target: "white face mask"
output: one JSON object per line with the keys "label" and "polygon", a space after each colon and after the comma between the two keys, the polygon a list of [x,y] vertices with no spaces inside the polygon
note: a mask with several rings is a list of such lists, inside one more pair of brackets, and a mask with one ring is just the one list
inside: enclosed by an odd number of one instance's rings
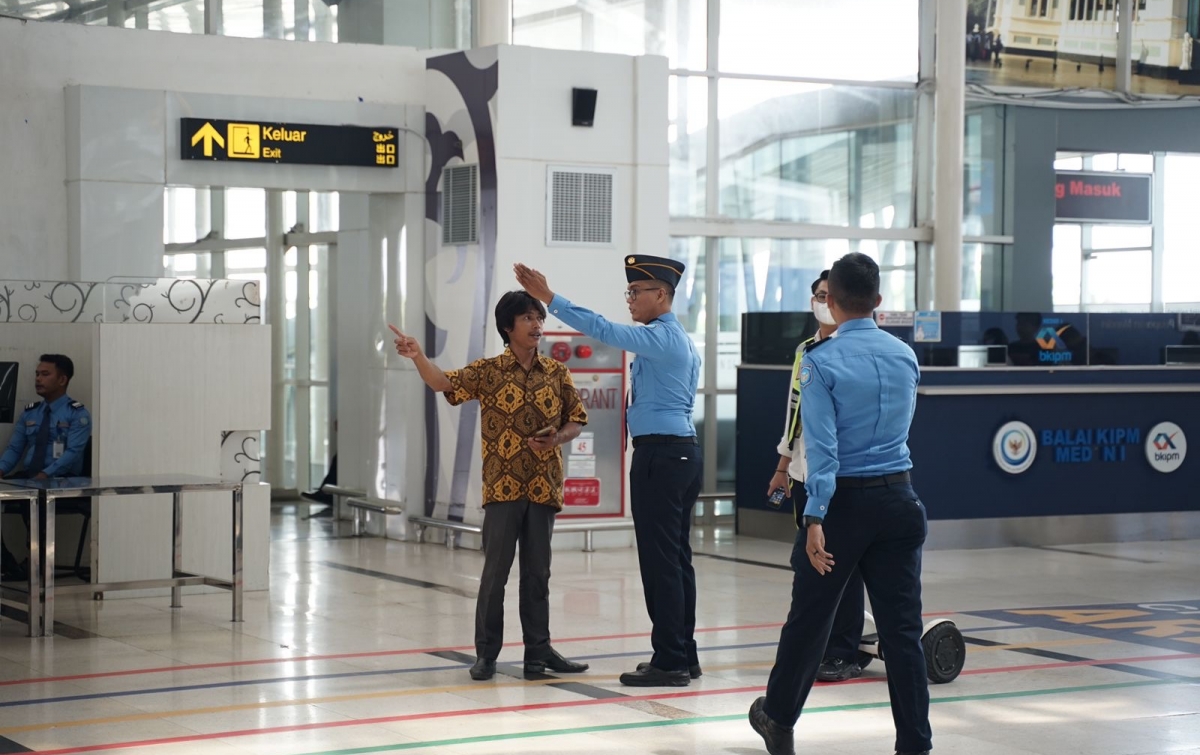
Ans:
{"label": "white face mask", "polygon": [[831,314],[827,303],[821,302],[814,302],[813,307],[813,311],[818,321],[822,324],[828,326],[837,325]]}

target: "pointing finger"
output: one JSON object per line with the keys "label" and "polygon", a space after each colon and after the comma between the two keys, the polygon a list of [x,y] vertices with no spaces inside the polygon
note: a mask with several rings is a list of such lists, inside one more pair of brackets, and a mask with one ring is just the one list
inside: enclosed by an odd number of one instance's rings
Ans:
{"label": "pointing finger", "polygon": [[388,327],[397,337],[403,339],[407,337],[393,325],[389,324]]}

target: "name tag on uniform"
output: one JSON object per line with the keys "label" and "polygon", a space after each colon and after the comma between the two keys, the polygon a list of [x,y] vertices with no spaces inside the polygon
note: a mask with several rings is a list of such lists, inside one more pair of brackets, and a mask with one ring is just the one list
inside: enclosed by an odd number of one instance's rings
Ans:
{"label": "name tag on uniform", "polygon": [[60,459],[63,455],[65,451],[65,443],[61,440],[57,440],[53,442],[52,451],[53,459]]}

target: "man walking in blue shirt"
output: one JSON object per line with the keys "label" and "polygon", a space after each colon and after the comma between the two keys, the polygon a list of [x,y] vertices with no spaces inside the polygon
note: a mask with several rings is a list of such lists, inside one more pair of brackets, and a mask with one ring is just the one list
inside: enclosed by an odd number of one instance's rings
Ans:
{"label": "man walking in blue shirt", "polygon": [[518,281],[529,294],[546,303],[551,314],[587,336],[637,355],[632,365],[631,401],[625,419],[635,448],[630,473],[630,491],[640,567],[647,608],[652,624],[653,659],[620,676],[621,684],[643,687],[686,686],[701,675],[695,639],[696,585],[690,543],[692,510],[701,489],[703,460],[692,418],[701,360],[693,342],[671,310],[675,291],[685,267],[676,260],[634,254],[624,259],[628,287],[625,294],[632,320],[641,325],[618,325],[553,293],[542,274],[521,264],[514,266]]}
{"label": "man walking in blue shirt", "polygon": [[880,303],[878,265],[864,254],[845,255],[830,269],[828,305],[839,326],[837,336],[809,347],[800,371],[801,411],[808,465],[807,504],[792,556],[794,575],[791,610],[783,630],[765,695],[750,706],[750,725],[764,738],[769,755],[793,755],[793,729],[815,680],[841,594],[856,566],[860,570],[872,603],[881,645],[886,647],[889,695],[897,733],[896,750],[899,755],[923,755],[931,749],[928,682],[921,640],[921,555],[927,529],[924,507],[911,486],[908,439],[920,373],[914,353],[905,343],[878,329],[871,316]]}

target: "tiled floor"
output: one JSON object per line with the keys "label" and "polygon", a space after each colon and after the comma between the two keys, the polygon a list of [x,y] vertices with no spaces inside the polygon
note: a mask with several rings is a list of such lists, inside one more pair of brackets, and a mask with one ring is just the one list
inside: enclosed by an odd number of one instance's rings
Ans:
{"label": "tiled floor", "polygon": [[[465,673],[473,638],[473,604],[481,558],[476,552],[371,539],[335,538],[327,520],[300,521],[294,506],[276,511],[271,592],[248,594],[244,624],[227,622],[228,594],[187,596],[182,610],[171,611],[165,599],[59,599],[58,618],[78,639],[29,640],[14,620],[0,623],[0,753],[8,752],[281,755],[418,751],[432,753],[656,753],[760,753],[761,742],[744,720],[746,709],[765,684],[790,588],[786,545],[709,532],[696,534],[703,678],[684,689],[628,689],[617,684],[616,676],[648,657],[648,630],[634,550],[558,551],[552,581],[552,626],[560,651],[593,664],[590,673],[568,679],[524,679],[518,666],[505,666],[492,682],[473,683]],[[932,687],[935,752],[967,755],[1200,753],[1200,552],[1195,541],[975,551],[928,551],[925,563],[926,612],[955,620],[970,642],[967,669],[955,682]],[[877,662],[855,683],[818,686],[796,731],[800,753],[890,754],[893,736],[883,665]],[[514,582],[507,614],[511,645],[500,661],[521,660]]]}

